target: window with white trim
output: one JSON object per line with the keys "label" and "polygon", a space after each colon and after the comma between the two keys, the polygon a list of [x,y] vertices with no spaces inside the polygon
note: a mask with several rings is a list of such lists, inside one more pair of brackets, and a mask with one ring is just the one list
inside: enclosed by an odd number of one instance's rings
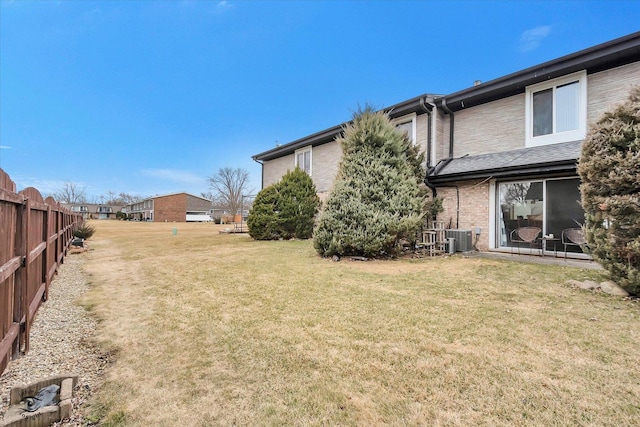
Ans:
{"label": "window with white trim", "polygon": [[414,113],[404,116],[400,117],[394,120],[395,125],[397,130],[406,134],[411,142],[416,143],[416,114]]}
{"label": "window with white trim", "polygon": [[587,83],[586,72],[582,71],[561,78],[527,87],[526,92],[526,146],[530,147],[579,140],[585,138],[586,124]]}
{"label": "window with white trim", "polygon": [[309,146],[295,151],[295,166],[298,167],[305,172],[310,175],[312,175],[312,148],[313,147]]}

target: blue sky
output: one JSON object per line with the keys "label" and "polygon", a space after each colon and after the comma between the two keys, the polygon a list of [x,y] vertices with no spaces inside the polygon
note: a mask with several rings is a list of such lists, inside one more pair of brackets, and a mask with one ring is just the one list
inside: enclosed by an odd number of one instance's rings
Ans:
{"label": "blue sky", "polygon": [[486,81],[640,30],[640,1],[181,1],[123,0],[101,1],[36,1],[0,0],[0,166],[16,183],[18,190],[32,185],[46,195],[58,190],[66,180],[85,188],[88,197],[97,200],[109,191],[146,196],[184,191],[197,194],[208,190],[207,178],[223,167],[240,167],[249,171],[254,188],[260,189],[260,167],[250,156],[346,121],[357,107],[367,103],[382,108],[425,93],[451,93],[472,86],[475,80]]}

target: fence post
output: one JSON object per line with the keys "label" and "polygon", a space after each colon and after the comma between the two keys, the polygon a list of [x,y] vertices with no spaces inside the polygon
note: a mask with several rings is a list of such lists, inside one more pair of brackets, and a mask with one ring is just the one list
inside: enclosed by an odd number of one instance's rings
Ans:
{"label": "fence post", "polygon": [[17,339],[14,342],[12,354],[12,358],[18,357],[21,350],[24,339],[24,330],[22,321],[24,304],[23,300],[26,299],[26,275],[27,271],[26,266],[26,225],[27,217],[25,213],[27,209],[25,199],[22,204],[17,206],[16,213],[15,248],[15,254],[21,257],[21,264],[19,269],[15,271],[14,282],[13,321],[20,326]]}
{"label": "fence post", "polygon": [[[0,234],[4,237],[0,243],[0,333],[0,375],[11,360],[28,351],[30,346],[30,327],[41,302],[47,300],[53,277],[70,246],[74,230],[82,220],[81,216],[68,211],[52,198],[43,202],[40,192],[30,187],[17,194],[15,184],[4,171],[0,168]],[[36,258],[42,256],[42,261]]]}
{"label": "fence post", "polygon": [[45,248],[43,254],[43,277],[45,285],[45,291],[43,295],[43,301],[48,300],[49,288],[51,280],[49,272],[50,266],[50,260],[49,262],[50,254],[50,237],[51,229],[50,231],[51,217],[51,205],[47,203],[47,210],[43,217],[44,222],[43,227],[43,233],[45,241]]}
{"label": "fence post", "polygon": [[25,354],[29,349],[30,320],[29,317],[29,305],[30,305],[28,288],[31,279],[29,271],[29,267],[31,262],[30,247],[30,239],[31,235],[30,231],[32,214],[31,209],[31,199],[27,197],[25,207],[25,219],[23,232],[24,238],[24,251],[25,261],[23,267],[24,280],[23,287],[22,310],[22,315],[24,319],[24,329],[22,350]]}

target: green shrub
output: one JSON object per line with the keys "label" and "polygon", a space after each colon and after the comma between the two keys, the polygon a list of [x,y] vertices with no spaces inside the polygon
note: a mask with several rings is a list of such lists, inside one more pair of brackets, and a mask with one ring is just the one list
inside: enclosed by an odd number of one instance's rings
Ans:
{"label": "green shrub", "polygon": [[314,247],[321,256],[343,255],[356,255],[372,257],[394,255],[399,249],[400,240],[414,236],[421,223],[424,203],[417,184],[423,179],[422,161],[424,157],[406,136],[398,131],[385,113],[373,111],[370,106],[354,114],[353,122],[345,128],[344,136],[337,138],[343,149],[343,155],[335,185],[319,218],[314,237]]}
{"label": "green shrub", "polygon": [[587,240],[592,254],[609,272],[612,279],[630,293],[640,295],[640,96],[640,87],[634,89],[625,103],[606,113],[590,131],[583,145],[578,171],[582,180],[580,189],[586,221],[585,228]]}
{"label": "green shrub", "polygon": [[318,210],[320,202],[316,193],[316,189],[310,176],[297,167],[295,170],[287,172],[279,182],[264,189],[257,195],[247,221],[250,236],[258,240],[287,239],[293,238],[307,239],[312,236],[315,216]]}
{"label": "green shrub", "polygon": [[275,184],[265,188],[258,193],[255,199],[252,207],[248,215],[247,224],[249,228],[249,233],[251,237],[257,240],[270,240],[279,238],[279,219],[277,211],[278,192]]}
{"label": "green shrub", "polygon": [[319,209],[320,203],[315,186],[310,176],[299,168],[297,168],[292,171],[287,172],[280,182],[276,185],[279,193],[279,215],[281,219],[281,226],[284,239],[294,237],[300,239],[308,239],[312,237],[315,217]]}
{"label": "green shrub", "polygon": [[85,221],[83,221],[83,222],[78,228],[73,231],[73,236],[79,238],[85,239],[89,239],[95,232],[95,228],[90,225]]}

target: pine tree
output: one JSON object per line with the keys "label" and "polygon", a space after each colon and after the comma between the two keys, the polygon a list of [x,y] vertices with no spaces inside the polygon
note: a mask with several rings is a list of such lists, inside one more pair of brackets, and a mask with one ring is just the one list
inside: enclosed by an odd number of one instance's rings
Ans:
{"label": "pine tree", "polygon": [[609,271],[611,278],[631,294],[640,295],[640,113],[640,87],[633,90],[625,103],[606,113],[589,132],[583,146],[578,168],[581,179],[581,196],[586,219],[585,229],[588,243],[593,256]]}
{"label": "pine tree", "polygon": [[280,235],[279,230],[278,203],[278,191],[275,184],[263,189],[257,194],[247,219],[247,223],[249,230],[249,235],[256,240],[267,240],[278,239]]}
{"label": "pine tree", "polygon": [[248,218],[249,234],[257,240],[288,239],[292,238],[307,239],[312,236],[314,220],[319,208],[320,203],[315,186],[310,176],[297,167],[294,171],[288,171],[279,182],[263,189],[256,197]]}
{"label": "pine tree", "polygon": [[385,113],[373,111],[372,107],[366,107],[354,114],[353,122],[345,128],[344,135],[336,140],[342,145],[343,155],[335,185],[320,216],[314,236],[314,247],[321,256],[343,255],[356,255],[374,257],[393,255],[398,251],[400,240],[414,235],[421,222],[423,201],[418,188],[423,173],[421,164],[423,157],[404,134],[398,132]]}
{"label": "pine tree", "polygon": [[295,168],[293,171],[289,171],[277,185],[279,196],[279,210],[281,219],[282,237],[287,238],[309,239],[312,235],[315,217],[318,211],[320,203],[315,186],[310,176],[299,168]]}

